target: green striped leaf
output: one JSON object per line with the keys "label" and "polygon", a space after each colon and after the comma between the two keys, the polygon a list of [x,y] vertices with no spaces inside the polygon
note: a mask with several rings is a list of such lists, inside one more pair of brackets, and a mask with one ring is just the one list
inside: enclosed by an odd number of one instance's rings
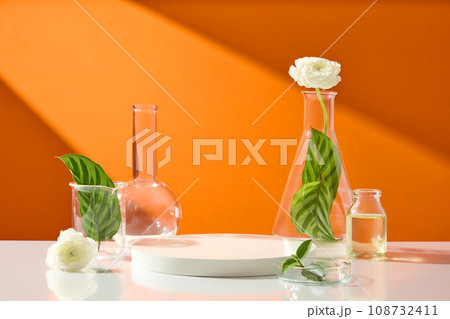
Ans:
{"label": "green striped leaf", "polygon": [[57,157],[62,160],[71,172],[74,180],[78,185],[100,185],[109,187],[114,188],[114,184],[104,171],[101,166],[96,163],[90,159],[84,156],[76,154],[68,154]]}
{"label": "green striped leaf", "polygon": [[300,188],[294,195],[291,205],[291,220],[299,234],[305,234],[312,238],[330,240],[334,240],[334,235],[331,229],[329,217],[333,200],[333,198],[330,192],[330,188],[325,181],[317,181],[303,184]]}
{"label": "green striped leaf", "polygon": [[90,188],[89,191],[78,190],[78,194],[83,193],[89,196],[89,201],[87,205],[87,208],[82,217],[82,226],[87,236],[97,241],[105,241],[111,239],[116,234],[120,227],[121,219],[120,207],[119,204],[116,191],[108,188]]}
{"label": "green striped leaf", "polygon": [[318,163],[319,163],[317,150],[316,150],[314,142],[312,138],[309,141],[307,155],[305,161],[305,165],[302,174],[302,183],[304,184],[306,183],[320,180]]}
{"label": "green striped leaf", "polygon": [[77,185],[88,185],[105,186],[103,187],[78,187],[77,192],[79,203],[80,214],[82,218],[82,226],[87,236],[97,241],[103,241],[111,239],[117,232],[120,227],[121,219],[120,208],[114,184],[101,167],[101,166],[84,156],[75,154],[69,154],[59,157],[71,171],[73,178]]}
{"label": "green striped leaf", "polygon": [[340,180],[342,166],[339,151],[330,138],[321,132],[311,128],[311,138],[308,144],[308,150],[304,168],[302,175],[302,185],[298,192],[294,195],[291,205],[291,219],[300,235],[304,233],[308,236],[313,238],[330,240],[334,239],[334,235],[331,229],[329,218],[331,211],[333,202],[336,196]]}
{"label": "green striped leaf", "polygon": [[311,128],[312,135],[308,145],[308,151],[302,176],[302,182],[306,183],[323,180],[329,185],[333,200],[336,196],[340,180],[342,165],[341,159],[338,148],[334,144],[330,138],[323,133],[313,128]]}

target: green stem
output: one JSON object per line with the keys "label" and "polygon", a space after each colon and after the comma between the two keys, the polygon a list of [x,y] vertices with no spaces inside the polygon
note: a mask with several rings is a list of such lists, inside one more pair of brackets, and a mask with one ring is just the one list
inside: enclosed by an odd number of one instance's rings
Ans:
{"label": "green stem", "polygon": [[324,117],[324,133],[326,136],[327,132],[327,121],[328,123],[327,115],[327,111],[321,95],[320,90],[319,88],[316,88],[316,92],[321,106],[323,111]]}
{"label": "green stem", "polygon": [[300,267],[305,268],[301,262],[301,261],[295,254],[295,257],[293,256],[295,260],[296,260]]}

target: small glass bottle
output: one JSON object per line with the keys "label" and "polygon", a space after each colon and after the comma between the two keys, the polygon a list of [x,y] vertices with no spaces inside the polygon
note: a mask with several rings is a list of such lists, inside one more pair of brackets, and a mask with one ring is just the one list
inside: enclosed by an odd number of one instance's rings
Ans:
{"label": "small glass bottle", "polygon": [[387,235],[386,214],[380,202],[381,191],[376,189],[358,189],[353,191],[354,201],[347,214],[346,227],[347,238],[346,245],[347,255],[349,258],[364,259],[376,259],[385,257],[387,246]]}

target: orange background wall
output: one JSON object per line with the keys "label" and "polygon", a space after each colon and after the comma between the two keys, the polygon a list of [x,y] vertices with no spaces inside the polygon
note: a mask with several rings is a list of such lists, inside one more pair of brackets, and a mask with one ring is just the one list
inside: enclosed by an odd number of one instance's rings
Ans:
{"label": "orange background wall", "polygon": [[[201,124],[195,124],[72,0],[1,0],[0,5],[0,38],[1,172],[0,194],[1,198],[0,239],[55,239],[59,230],[70,226],[70,174],[54,156],[72,152],[87,155],[102,165],[114,180],[130,180],[132,171],[125,166],[125,141],[131,137],[131,105],[138,103],[159,104],[159,132],[172,137],[172,161],[160,170],[159,177],[179,195],[197,178],[201,178],[181,199],[184,214],[180,233],[226,232],[270,234],[278,206],[253,182],[253,177],[279,202],[290,167],[280,165],[278,148],[265,143],[260,152],[269,165],[228,166],[226,162],[202,162],[201,166],[192,166],[192,138],[249,138],[254,144],[260,138],[298,138],[302,130],[303,103],[299,86],[294,86],[252,127],[254,121],[292,82],[286,71],[297,57],[320,56],[373,1],[204,1],[194,0],[160,1],[78,0],[81,5]],[[379,0],[323,57],[342,63],[342,83],[337,86],[335,127],[352,188],[370,187],[383,189],[382,203],[388,213],[388,240],[450,240],[449,223],[450,137],[448,125],[450,106],[446,94],[449,84],[450,63],[449,59],[450,3],[443,1],[386,1]],[[241,142],[238,146],[238,164],[248,155]],[[294,150],[289,148],[289,163],[293,161]]]}

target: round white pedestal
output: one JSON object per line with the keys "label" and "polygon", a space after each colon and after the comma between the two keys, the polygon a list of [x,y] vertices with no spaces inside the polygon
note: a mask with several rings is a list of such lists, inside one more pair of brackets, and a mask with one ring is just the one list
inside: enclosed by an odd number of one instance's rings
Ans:
{"label": "round white pedestal", "polygon": [[203,235],[182,235],[173,237],[144,239],[132,247],[132,263],[134,267],[156,272],[181,275],[219,277],[246,276],[259,276],[274,275],[279,272],[278,263],[293,254],[304,239],[286,238],[272,236],[258,235],[223,234],[205,234]]}

